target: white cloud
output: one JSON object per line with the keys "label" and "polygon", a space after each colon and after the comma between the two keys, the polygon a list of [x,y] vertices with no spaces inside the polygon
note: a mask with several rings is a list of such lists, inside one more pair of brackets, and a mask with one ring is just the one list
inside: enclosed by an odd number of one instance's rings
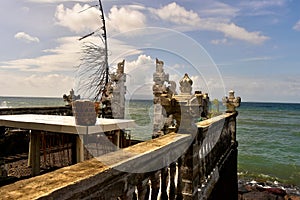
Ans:
{"label": "white cloud", "polygon": [[245,28],[237,26],[236,24],[232,23],[227,24],[223,23],[218,23],[220,24],[214,24],[206,28],[208,29],[212,28],[213,29],[218,30],[222,32],[228,37],[241,40],[246,41],[250,43],[257,44],[261,44],[270,38],[268,37],[263,35],[259,32],[258,31],[254,32],[250,32],[245,29]]}
{"label": "white cloud", "polygon": [[44,52],[51,54],[41,56],[34,58],[21,59],[8,61],[0,63],[0,69],[15,69],[19,71],[29,72],[55,72],[59,71],[61,72],[65,72],[69,71],[70,72],[74,70],[74,66],[78,65],[79,59],[78,60],[80,49],[80,44],[77,39],[78,38],[72,37],[65,37],[67,38],[62,38],[57,41],[60,44],[56,48],[52,49],[45,50]]}
{"label": "white cloud", "polygon": [[134,60],[126,60],[125,63],[125,73],[127,74],[126,87],[127,91],[126,98],[131,99],[131,98],[136,99],[136,98],[140,99],[147,98],[151,100],[152,96],[153,76],[152,76],[155,70],[155,60],[149,56],[142,54],[141,54]]}
{"label": "white cloud", "polygon": [[225,38],[221,39],[211,40],[211,43],[215,45],[224,44],[225,44],[229,41]]}
{"label": "white cloud", "polygon": [[275,76],[271,75],[267,77],[230,77],[224,75],[223,77],[226,86],[228,90],[232,89],[236,91],[236,96],[240,96],[242,99],[242,101],[260,101],[269,102],[267,101],[276,102],[299,102],[300,96],[300,91],[299,75],[293,75]]}
{"label": "white cloud", "polygon": [[[85,4],[83,6],[77,3],[72,7],[74,8],[65,8],[63,4],[58,5],[56,9],[55,15],[56,23],[61,26],[65,27],[76,33],[89,33],[93,31],[94,31],[102,26],[100,17],[100,13],[98,9],[94,7],[90,8],[90,5]],[[89,10],[84,12],[79,12],[86,9],[91,8]]]}
{"label": "white cloud", "polygon": [[246,16],[266,16],[270,15],[274,16],[278,15],[278,12],[274,11],[274,9],[281,9],[285,7],[287,3],[287,0],[254,0],[252,1],[241,1],[241,4],[240,2],[239,6],[241,10],[240,14]]}
{"label": "white cloud", "polygon": [[125,74],[126,73],[130,73],[130,72],[135,70],[144,71],[140,69],[143,68],[148,68],[150,65],[154,70],[155,68],[155,60],[153,59],[149,56],[143,54],[139,55],[137,59],[132,61],[126,62]]}
{"label": "white cloud", "polygon": [[134,29],[141,28],[145,27],[146,23],[146,19],[145,15],[142,12],[138,11],[144,8],[140,6],[132,6],[122,7],[118,8],[117,6],[113,6],[110,10],[110,11],[107,18],[107,22],[108,32],[125,32]]}
{"label": "white cloud", "polygon": [[224,22],[224,20],[215,18],[211,19],[212,18],[200,18],[200,16],[192,10],[188,11],[183,7],[178,5],[178,4],[174,2],[159,9],[150,9],[152,13],[156,14],[157,16],[166,21],[171,22],[177,25],[183,25],[188,27],[193,30],[204,30],[215,31],[223,33],[227,37],[244,41],[255,44],[260,44],[269,39],[268,37],[257,31],[253,32],[249,32],[244,28],[237,25],[231,22]]}
{"label": "white cloud", "polygon": [[246,62],[261,61],[265,61],[273,59],[271,58],[273,57],[265,56],[260,56],[262,57],[258,57],[246,58],[242,59],[239,61]]}
{"label": "white cloud", "polygon": [[37,37],[30,36],[30,35],[24,32],[19,32],[17,33],[13,36],[17,39],[22,40],[28,43],[34,42],[38,42],[36,43],[40,42],[39,38]]}
{"label": "white cloud", "polygon": [[[67,8],[62,4],[56,7],[55,17],[58,25],[65,27],[76,33],[80,33],[82,34],[92,32],[102,27],[102,22],[100,18],[100,11],[95,7],[90,7],[90,5],[85,4],[83,6],[77,3],[71,8]],[[106,19],[106,26],[108,34],[112,34],[118,32],[125,32],[134,29],[141,28],[145,27],[146,23],[146,18],[144,14],[139,10],[143,10],[145,8],[142,6],[138,6],[130,5],[118,8],[117,6],[113,6],[110,10]],[[79,12],[87,9],[87,11]]]}
{"label": "white cloud", "polygon": [[198,26],[201,20],[197,13],[196,13],[193,11],[192,10],[188,11],[183,7],[178,5],[177,3],[173,2],[159,9],[150,9],[150,11],[158,16],[162,19],[168,21],[178,24],[185,24],[193,26]]}
{"label": "white cloud", "polygon": [[[14,60],[2,62],[0,62],[0,75],[1,95],[37,96],[59,96],[65,93],[75,86],[76,79],[78,75],[74,66],[78,66],[80,62],[79,58],[81,57],[81,42],[79,42],[77,37],[65,37],[57,39],[58,44],[55,48],[43,50],[45,55],[31,58]],[[123,59],[122,54],[127,56],[141,53],[133,47],[115,39],[109,39],[110,55],[109,60],[119,62]],[[128,70],[134,71],[135,67],[145,65],[151,61],[151,59],[147,57],[142,56],[135,62],[129,62],[125,69]],[[90,37],[88,41],[91,41],[95,43],[100,42],[98,37]],[[113,62],[109,64],[113,67]],[[7,80],[11,80],[8,85]]]}
{"label": "white cloud", "polygon": [[199,12],[203,18],[204,15],[206,17],[221,18],[224,20],[228,19],[228,18],[230,19],[238,15],[239,9],[231,6],[227,4],[220,2],[211,0],[207,2],[204,2],[202,6],[198,9],[200,9]]}
{"label": "white cloud", "polygon": [[[148,9],[151,13],[156,15],[160,19],[175,24],[177,29],[180,26],[192,30],[208,30],[223,33],[226,37],[240,40],[255,44],[261,44],[269,38],[258,31],[251,32],[242,27],[230,22],[230,18],[236,15],[237,10],[225,4],[219,3],[215,3],[213,7],[206,8],[205,13],[215,16],[223,11],[226,11],[222,18],[218,17],[201,18],[197,13],[192,10],[188,10],[174,2],[157,9],[149,8]],[[89,5],[81,5],[77,3],[71,8],[65,8],[63,4],[57,6],[55,16],[57,24],[68,28],[72,31],[78,33],[85,34],[99,29],[101,25],[101,21],[99,17],[99,10],[94,7],[85,12],[79,12],[90,7]],[[133,5],[119,7],[115,6],[111,8],[106,19],[106,24],[108,33],[111,34],[128,31],[141,28],[146,27],[147,21],[146,13],[141,12],[146,10],[146,8],[140,5],[137,6]]]}
{"label": "white cloud", "polygon": [[[1,95],[18,96],[43,96],[62,97],[63,94],[68,93],[69,90],[74,87],[73,85],[74,81],[72,77],[60,74],[32,74],[27,76],[24,74],[20,74],[8,72],[0,73]],[[7,80],[10,80],[8,84]]]}
{"label": "white cloud", "polygon": [[252,1],[244,1],[240,4],[243,6],[246,6],[255,10],[271,7],[278,6],[276,7],[284,6],[286,2],[286,0],[256,0]]}
{"label": "white cloud", "polygon": [[300,19],[293,27],[294,30],[299,31],[300,31]]}
{"label": "white cloud", "polygon": [[[41,3],[53,3],[53,4],[57,3],[70,2],[70,0],[27,0],[28,2]],[[90,0],[76,0],[76,2],[82,2],[89,3],[92,1]]]}

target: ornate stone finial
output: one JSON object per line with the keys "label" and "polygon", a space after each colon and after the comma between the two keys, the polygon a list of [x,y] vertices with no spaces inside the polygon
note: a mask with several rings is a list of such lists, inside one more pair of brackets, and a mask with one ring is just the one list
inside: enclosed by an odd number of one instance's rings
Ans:
{"label": "ornate stone finial", "polygon": [[117,73],[118,74],[123,74],[124,72],[125,60],[123,60],[123,61],[118,63],[117,66],[118,64]]}
{"label": "ornate stone finial", "polygon": [[184,76],[180,81],[179,83],[180,85],[180,89],[181,93],[186,94],[191,94],[192,90],[192,86],[193,82],[190,78],[186,72]]}
{"label": "ornate stone finial", "polygon": [[164,62],[156,58],[156,72],[159,73],[163,73],[163,70]]}
{"label": "ornate stone finial", "polygon": [[235,97],[234,95],[234,91],[232,90],[229,91],[229,95],[227,98],[227,96],[222,99],[223,105],[225,105],[227,107],[227,111],[225,112],[233,112],[237,111],[235,109],[240,106],[241,100],[241,98],[239,97]]}

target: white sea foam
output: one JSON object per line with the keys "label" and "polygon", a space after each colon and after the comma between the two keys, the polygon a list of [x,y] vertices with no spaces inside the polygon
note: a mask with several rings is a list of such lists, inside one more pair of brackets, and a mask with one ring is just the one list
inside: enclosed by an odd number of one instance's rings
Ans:
{"label": "white sea foam", "polygon": [[4,101],[0,102],[0,108],[9,108],[12,106],[8,106],[8,102],[7,101]]}

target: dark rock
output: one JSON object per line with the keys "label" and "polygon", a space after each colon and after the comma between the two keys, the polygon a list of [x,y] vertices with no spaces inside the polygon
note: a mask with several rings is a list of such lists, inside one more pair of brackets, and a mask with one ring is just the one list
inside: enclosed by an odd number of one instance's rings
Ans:
{"label": "dark rock", "polygon": [[251,185],[246,185],[245,187],[249,192],[252,191],[257,191],[256,187]]}
{"label": "dark rock", "polygon": [[300,200],[300,196],[290,195],[286,195],[284,198],[284,200]]}
{"label": "dark rock", "polygon": [[238,193],[241,194],[248,193],[249,191],[246,187],[245,185],[239,184],[238,187]]}
{"label": "dark rock", "polygon": [[262,192],[266,190],[265,188],[258,186],[254,187],[257,189],[255,190]]}
{"label": "dark rock", "polygon": [[286,191],[280,188],[267,188],[266,191],[273,194],[278,195],[283,197],[287,194]]}
{"label": "dark rock", "polygon": [[254,192],[245,193],[243,196],[242,200],[284,200],[284,198],[280,196],[277,196],[273,194],[265,192],[253,191]]}

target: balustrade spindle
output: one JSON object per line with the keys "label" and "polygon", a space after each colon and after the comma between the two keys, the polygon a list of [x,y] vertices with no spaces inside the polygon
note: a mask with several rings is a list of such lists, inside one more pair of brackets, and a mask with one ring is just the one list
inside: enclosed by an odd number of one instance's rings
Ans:
{"label": "balustrade spindle", "polygon": [[176,196],[176,200],[181,200],[183,199],[182,190],[183,185],[182,184],[182,162],[183,158],[181,156],[178,160],[178,172],[177,185]]}
{"label": "balustrade spindle", "polygon": [[175,199],[176,189],[175,183],[176,167],[176,163],[174,162],[175,163],[171,163],[170,166],[169,170],[170,172],[170,185],[169,198],[170,200],[174,200]]}
{"label": "balustrade spindle", "polygon": [[159,172],[153,172],[150,176],[151,185],[152,191],[151,196],[151,200],[157,200],[158,195],[159,191],[160,184],[159,177]]}

